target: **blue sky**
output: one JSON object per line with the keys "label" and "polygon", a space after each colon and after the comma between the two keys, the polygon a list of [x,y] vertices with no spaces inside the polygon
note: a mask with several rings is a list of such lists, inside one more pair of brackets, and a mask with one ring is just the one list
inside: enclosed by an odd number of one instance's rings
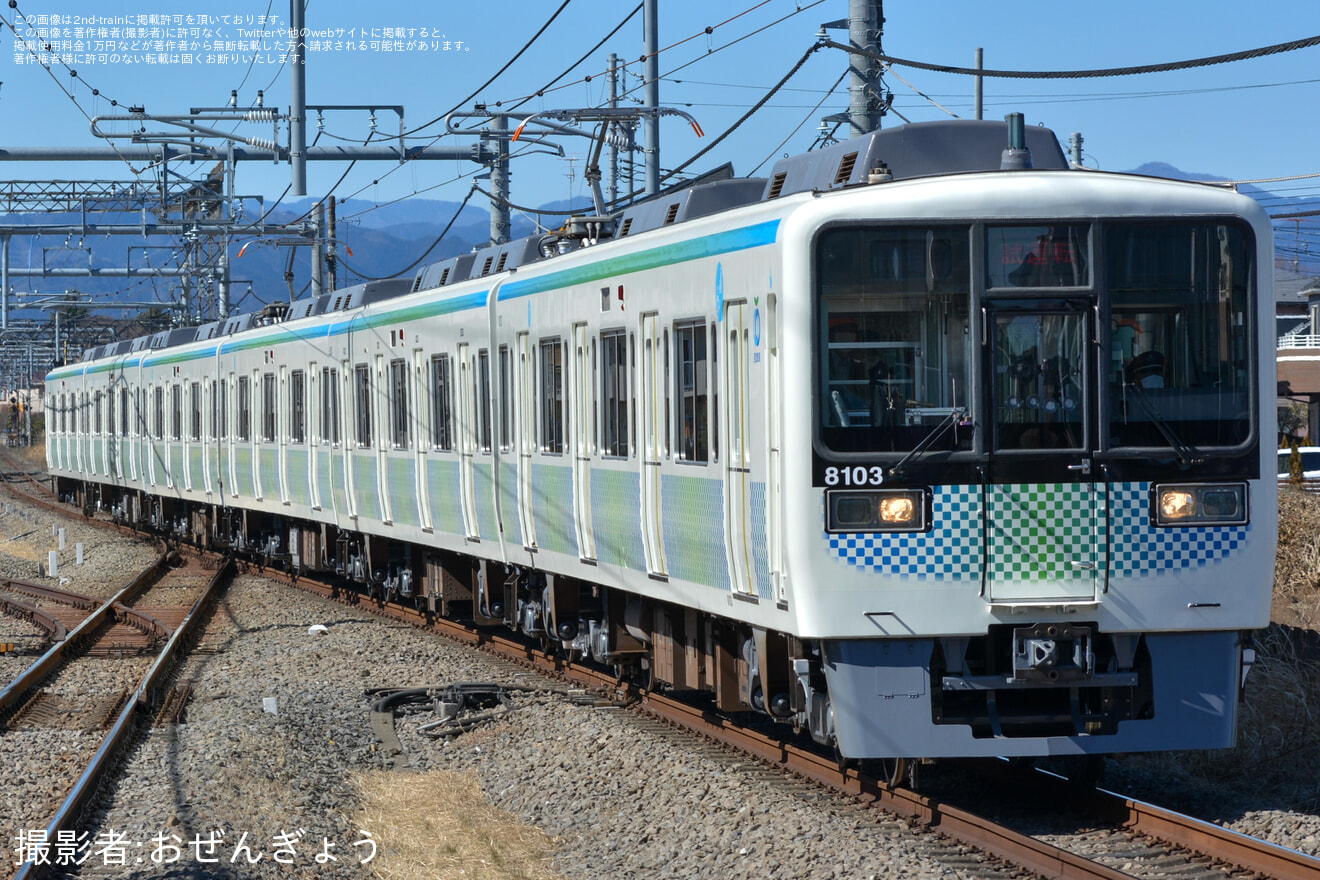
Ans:
{"label": "blue sky", "polygon": [[[1320,47],[1271,57],[1172,73],[1086,80],[985,80],[986,118],[1022,110],[1029,123],[1084,134],[1087,165],[1124,171],[1158,159],[1186,170],[1245,180],[1320,173],[1315,105],[1320,92]],[[882,47],[894,57],[971,67],[976,47],[983,47],[986,68],[1033,70],[1106,68],[1159,63],[1247,50],[1320,34],[1320,5],[1313,0],[1275,0],[1252,9],[1218,0],[1011,5],[965,0],[889,0]],[[307,28],[368,35],[389,28],[450,42],[448,51],[348,51],[330,46],[309,53],[306,69],[309,104],[403,104],[409,129],[446,112],[498,71],[558,9],[562,0],[507,0],[501,3],[308,0]],[[662,70],[661,102],[693,113],[707,134],[699,140],[682,120],[667,119],[662,130],[662,165],[674,167],[731,125],[799,60],[823,22],[847,16],[847,0],[737,0],[731,3],[660,0],[660,41]],[[3,146],[101,146],[90,133],[88,118],[138,104],[157,114],[184,114],[190,106],[224,105],[235,87],[244,106],[264,88],[266,105],[288,108],[289,74],[272,53],[249,68],[244,50],[223,62],[201,47],[190,64],[115,63],[86,46],[74,79],[65,67],[15,63],[15,35],[5,28],[0,63],[0,126]],[[814,54],[771,103],[692,168],[732,161],[738,174],[766,173],[774,157],[811,147],[822,115],[847,108],[846,82],[827,94],[847,63],[842,53],[826,49]],[[624,18],[636,0],[572,0],[536,43],[474,100],[514,103],[545,87]],[[469,162],[359,163],[337,184],[347,164],[323,161],[309,166],[308,194],[386,200],[417,194],[458,201],[467,193],[475,166]],[[289,0],[57,0],[20,0],[17,10],[35,22],[42,14],[74,17],[63,29],[77,28],[81,16],[135,20],[140,15],[172,15],[231,18],[208,26],[230,40],[241,39],[235,18],[270,14],[287,24]],[[914,122],[973,115],[971,79],[899,67],[886,80],[896,111]],[[522,105],[527,110],[598,105],[605,99],[604,58],[611,49],[632,63],[630,84],[643,46],[640,13],[553,90]],[[559,140],[572,162],[542,154],[520,158],[513,165],[513,202],[530,205],[583,193],[584,138]],[[126,164],[8,164],[0,179],[129,179]],[[277,198],[289,182],[288,167],[252,161],[239,166],[237,191]],[[366,112],[326,113],[320,143],[360,143],[372,132]],[[1304,196],[1320,185],[1317,179],[1267,185],[1282,195]],[[376,138],[398,133],[397,117],[381,112]],[[269,124],[240,129],[245,134],[269,138]],[[419,133],[422,144],[441,131],[438,123]],[[443,143],[470,144],[470,136],[450,136]],[[0,14],[14,24],[17,11],[4,6]],[[309,139],[319,131],[314,116],[308,125]]]}

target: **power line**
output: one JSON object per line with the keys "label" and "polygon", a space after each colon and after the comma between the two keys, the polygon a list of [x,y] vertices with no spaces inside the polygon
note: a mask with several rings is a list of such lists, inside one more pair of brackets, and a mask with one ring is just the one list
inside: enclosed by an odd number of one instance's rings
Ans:
{"label": "power line", "polygon": [[1018,71],[957,67],[910,60],[869,51],[861,47],[825,40],[824,46],[872,58],[883,63],[945,73],[998,78],[1037,79],[1073,79],[1124,76],[1192,69],[1257,58],[1294,51],[1320,45],[1320,35],[1309,38],[1238,52],[1174,62],[1116,68],[1061,71]]}

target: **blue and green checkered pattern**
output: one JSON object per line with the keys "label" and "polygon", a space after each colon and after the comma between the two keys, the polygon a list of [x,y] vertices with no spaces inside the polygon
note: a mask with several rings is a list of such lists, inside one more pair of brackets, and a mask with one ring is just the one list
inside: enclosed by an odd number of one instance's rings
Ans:
{"label": "blue and green checkered pattern", "polygon": [[[1092,577],[1092,572],[1075,565],[1090,562],[1103,572],[1107,547],[1109,575],[1118,577],[1189,569],[1213,564],[1228,557],[1243,545],[1252,527],[1154,528],[1149,519],[1150,483],[1118,483],[1108,486],[1107,508],[1104,495],[1096,499],[1096,528],[1091,527],[1089,487],[1064,484],[993,486],[986,488],[993,577],[1036,580]],[[933,529],[928,533],[821,533],[833,556],[846,565],[875,573],[922,580],[979,581],[982,577],[982,495],[980,486],[935,486],[932,505]]]}

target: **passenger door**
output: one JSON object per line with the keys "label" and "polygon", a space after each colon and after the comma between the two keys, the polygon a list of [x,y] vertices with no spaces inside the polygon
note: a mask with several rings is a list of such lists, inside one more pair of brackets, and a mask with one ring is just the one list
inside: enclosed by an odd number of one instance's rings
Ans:
{"label": "passenger door", "polygon": [[666,429],[664,361],[665,355],[658,314],[642,316],[640,385],[638,403],[641,414],[641,490],[643,543],[648,572],[653,575],[664,576],[668,573],[663,544],[662,471],[661,467],[666,451]]}
{"label": "passenger door", "polygon": [[749,310],[745,302],[726,304],[722,332],[724,348],[721,396],[724,412],[722,431],[724,472],[726,552],[732,586],[736,594],[751,595],[755,593],[750,510],[751,498],[752,445],[749,405],[751,345],[748,322]]}
{"label": "passenger door", "polygon": [[1092,601],[1103,587],[1105,567],[1103,483],[1096,483],[1091,455],[1094,444],[1094,332],[1089,301],[1018,301],[989,304],[984,313],[990,456],[985,498],[987,512],[985,585],[987,598],[996,602]]}
{"label": "passenger door", "polygon": [[574,514],[577,543],[581,558],[595,560],[596,552],[591,517],[591,415],[594,411],[594,386],[589,334],[586,323],[573,326],[572,348],[573,392],[570,396],[572,411],[572,467],[574,486]]}

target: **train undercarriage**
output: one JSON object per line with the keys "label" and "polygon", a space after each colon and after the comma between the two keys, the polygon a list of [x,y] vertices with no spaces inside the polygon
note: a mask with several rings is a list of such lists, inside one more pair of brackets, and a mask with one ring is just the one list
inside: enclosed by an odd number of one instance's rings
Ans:
{"label": "train undercarriage", "polygon": [[[567,577],[438,549],[232,507],[197,504],[94,483],[59,480],[60,497],[88,511],[108,511],[116,521],[300,575],[337,578],[353,585],[368,599],[409,603],[428,613],[517,631],[573,661],[586,660],[613,668],[618,677],[650,687],[706,692],[720,712],[755,711],[843,754],[877,755],[873,744],[860,751],[848,745],[849,736],[836,726],[836,712],[863,715],[882,726],[906,712],[907,742],[923,741],[914,728],[958,727],[987,744],[988,753],[1013,754],[1003,743],[1046,737],[1095,742],[1078,754],[1096,754],[1103,739],[1125,722],[1155,715],[1152,663],[1145,636],[1109,636],[1089,624],[999,626],[980,637],[907,639],[901,643],[909,665],[871,658],[860,665],[866,685],[845,684],[838,670],[856,662],[857,649],[888,654],[894,644],[807,640]],[[921,755],[900,753],[885,776],[904,775]]]}

